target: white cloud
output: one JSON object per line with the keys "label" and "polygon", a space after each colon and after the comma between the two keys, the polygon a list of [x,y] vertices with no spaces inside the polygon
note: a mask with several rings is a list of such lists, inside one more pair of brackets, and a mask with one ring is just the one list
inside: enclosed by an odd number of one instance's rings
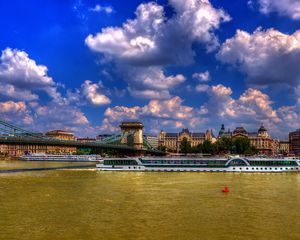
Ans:
{"label": "white cloud", "polygon": [[101,82],[97,83],[93,83],[89,80],[85,80],[83,84],[81,85],[83,94],[91,104],[96,105],[106,105],[112,102],[112,101],[99,90],[103,89],[103,86]]}
{"label": "white cloud", "polygon": [[2,51],[0,66],[0,86],[3,90],[0,94],[6,96],[10,98],[23,100],[27,101],[34,100],[38,99],[38,95],[33,92],[40,90],[44,91],[50,96],[56,100],[60,96],[56,89],[55,83],[52,78],[47,75],[48,70],[46,66],[42,65],[38,65],[34,60],[30,58],[26,52],[15,49],[7,48]]}
{"label": "white cloud", "polygon": [[300,4],[299,0],[258,0],[258,2],[260,6],[260,12],[265,13],[263,14],[268,14],[272,12],[276,12],[281,15],[290,17],[290,18],[298,20],[300,19]]}
{"label": "white cloud", "polygon": [[194,129],[202,122],[206,120],[200,117],[200,113],[197,117],[197,111],[192,107],[183,105],[183,100],[177,96],[167,100],[152,100],[147,104],[141,107],[137,106],[132,107],[118,106],[112,108],[108,108],[105,112],[105,117],[102,124],[102,128],[110,126],[110,127],[107,131],[111,130],[112,131],[116,130],[120,122],[124,120],[134,120],[139,119],[143,121],[146,127],[146,131],[155,133],[163,127],[167,127],[172,129],[176,129],[185,125],[186,125]]}
{"label": "white cloud", "polygon": [[300,78],[300,69],[298,66],[300,59],[300,30],[290,35],[282,33],[274,29],[268,29],[265,31],[259,28],[251,34],[241,30],[238,30],[233,38],[227,39],[223,44],[216,57],[224,63],[227,63],[232,65],[247,75],[247,82],[254,86],[287,85],[293,87],[299,84]]}
{"label": "white cloud", "polygon": [[179,97],[174,97],[167,100],[152,100],[147,104],[143,106],[126,107],[122,106],[111,107],[106,110],[101,130],[105,126],[112,130],[116,130],[119,123],[124,120],[134,120],[139,119],[143,121],[147,131],[155,130],[154,133],[163,128],[168,131],[179,131],[180,128],[187,127],[194,131],[204,131],[209,128],[219,129],[221,123],[225,123],[226,126],[232,129],[238,126],[243,126],[249,131],[256,131],[262,123],[277,137],[283,138],[287,138],[287,132],[299,127],[300,108],[300,104],[296,104],[292,106],[285,106],[275,109],[273,103],[268,95],[254,88],[249,88],[237,98],[232,97],[233,93],[231,88],[220,84],[212,86],[207,89],[208,99],[205,103],[199,103],[198,108],[193,107],[183,104],[183,100]]}
{"label": "white cloud", "polygon": [[94,36],[90,35],[86,38],[85,42],[92,50],[109,55],[119,60],[136,65],[152,66],[155,65],[164,65],[172,63],[178,63],[185,64],[190,63],[193,59],[194,53],[192,49],[192,43],[197,42],[206,44],[208,48],[218,45],[217,39],[213,33],[213,30],[218,29],[221,23],[229,20],[229,16],[224,13],[224,11],[213,8],[209,1],[205,0],[171,0],[170,5],[175,8],[176,13],[171,19],[166,19],[163,6],[153,2],[140,4],[135,12],[136,18],[132,20],[127,20],[122,27],[110,27],[104,28]]}
{"label": "white cloud", "polygon": [[51,102],[45,105],[38,105],[34,107],[35,117],[36,124],[38,128],[43,129],[63,129],[66,127],[75,127],[87,125],[89,124],[89,122],[85,115],[81,111],[75,107],[64,104],[58,104],[55,102]]}
{"label": "white cloud", "polygon": [[90,8],[90,11],[97,12],[105,12],[106,14],[110,14],[114,11],[112,7],[110,6],[101,6],[100,4],[96,4],[94,8]]}
{"label": "white cloud", "polygon": [[0,102],[0,119],[7,121],[8,121],[19,124],[24,124],[28,125],[32,123],[33,121],[30,110],[27,108],[26,103],[21,101],[17,102],[12,101],[9,101],[5,102]]}
{"label": "white cloud", "polygon": [[179,64],[186,65],[192,63],[195,55],[192,46],[196,43],[205,45],[208,52],[219,45],[218,40],[213,31],[218,29],[221,23],[231,19],[223,10],[214,8],[208,0],[170,0],[169,3],[174,10],[174,14],[169,18],[166,17],[164,7],[154,2],[140,4],[137,8],[135,14],[135,19],[129,19],[120,27],[108,27],[104,28],[98,33],[94,35],[88,35],[85,42],[90,49],[96,52],[102,53],[106,61],[115,61],[123,78],[128,84],[129,92],[135,97],[151,98],[153,97],[162,99],[171,97],[170,90],[175,86],[184,81],[185,79],[182,75],[170,76],[166,76],[163,68],[172,64]]}
{"label": "white cloud", "polygon": [[200,81],[206,82],[210,80],[210,75],[209,71],[206,71],[204,72],[195,73],[191,76],[194,78]]}
{"label": "white cloud", "polygon": [[[7,48],[2,52],[0,66],[0,118],[18,125],[38,131],[44,131],[57,128],[64,129],[66,128],[71,129],[79,133],[83,131],[88,131],[92,128],[86,116],[77,106],[87,104],[87,100],[90,104],[101,105],[110,103],[110,99],[100,92],[105,88],[100,83],[96,84],[89,81],[85,81],[80,89],[71,90],[66,88],[60,84],[56,83],[47,73],[48,70],[46,66],[37,64],[34,60],[30,58],[26,52],[15,49]],[[51,97],[50,99],[40,98],[41,91]],[[58,88],[63,88],[66,92],[65,96],[58,91]],[[12,101],[14,98],[23,101]]]}
{"label": "white cloud", "polygon": [[126,68],[121,70],[123,73],[125,78],[128,82],[128,87],[129,93],[133,96],[138,98],[153,99],[166,99],[171,97],[169,90],[184,82],[187,79],[181,74],[166,76],[160,67],[136,68],[132,67],[129,69]]}

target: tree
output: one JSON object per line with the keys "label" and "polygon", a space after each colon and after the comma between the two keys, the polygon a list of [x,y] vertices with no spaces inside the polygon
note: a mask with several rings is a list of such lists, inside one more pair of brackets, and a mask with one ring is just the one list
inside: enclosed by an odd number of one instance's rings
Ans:
{"label": "tree", "polygon": [[219,139],[218,139],[216,143],[215,142],[216,151],[219,153],[231,153],[233,148],[233,142],[231,138],[223,137]]}
{"label": "tree", "polygon": [[245,154],[247,150],[248,152],[251,147],[249,138],[239,137],[235,139],[234,139],[233,143],[233,147],[234,153],[239,154]]}
{"label": "tree", "polygon": [[201,149],[202,147],[202,153],[207,154],[215,154],[216,151],[214,150],[216,150],[215,145],[210,142],[212,141],[206,140],[203,143]]}
{"label": "tree", "polygon": [[183,153],[190,153],[192,149],[191,146],[190,142],[187,140],[188,139],[184,137],[180,144],[180,152]]}
{"label": "tree", "polygon": [[197,146],[192,147],[192,152],[195,153],[202,153],[202,144],[198,144]]}

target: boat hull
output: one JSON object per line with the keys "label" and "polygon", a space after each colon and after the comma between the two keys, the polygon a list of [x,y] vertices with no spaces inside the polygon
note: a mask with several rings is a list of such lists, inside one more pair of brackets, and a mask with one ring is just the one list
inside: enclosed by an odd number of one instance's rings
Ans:
{"label": "boat hull", "polygon": [[240,166],[219,168],[215,167],[214,168],[206,167],[156,167],[138,166],[140,165],[134,166],[112,166],[100,164],[96,164],[97,170],[106,171],[133,171],[138,172],[136,171],[149,172],[235,172],[258,173],[271,173],[294,172],[300,172],[300,166],[290,166],[286,167],[280,166],[272,166],[274,167],[266,166]]}

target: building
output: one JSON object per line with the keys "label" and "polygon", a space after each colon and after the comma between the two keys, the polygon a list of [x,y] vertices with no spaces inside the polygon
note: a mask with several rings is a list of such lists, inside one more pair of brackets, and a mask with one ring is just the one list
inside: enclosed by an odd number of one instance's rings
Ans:
{"label": "building", "polygon": [[143,135],[144,139],[146,139],[146,140],[152,147],[157,149],[159,145],[159,138],[157,136],[151,135]]}
{"label": "building", "polygon": [[289,141],[279,141],[279,153],[284,155],[288,155],[290,152],[290,145]]}
{"label": "building", "polygon": [[297,131],[291,132],[289,134],[290,152],[291,153],[296,155],[300,155],[300,129],[295,130]]}
{"label": "building", "polygon": [[113,136],[112,134],[101,134],[97,136],[96,139],[96,140],[101,142],[102,141],[107,138]]}
{"label": "building", "polygon": [[75,137],[73,133],[62,130],[52,130],[54,131],[50,131],[46,133],[46,136],[60,140],[64,140],[67,141],[71,140],[75,140]]}
{"label": "building", "polygon": [[162,131],[160,132],[159,139],[159,146],[164,146],[169,151],[179,152],[180,148],[181,141],[185,138],[189,141],[192,147],[194,147],[198,145],[203,143],[206,139],[207,140],[214,142],[215,139],[213,135],[212,130],[207,130],[206,133],[199,132],[195,132],[195,133],[191,132],[187,129],[182,129],[182,131],[178,133],[170,133]]}
{"label": "building", "polygon": [[273,155],[278,153],[279,151],[279,141],[274,139],[272,139],[267,130],[263,125],[259,128],[257,132],[248,132],[242,127],[236,127],[233,132],[229,131],[225,132],[225,128],[223,123],[219,132],[219,138],[222,137],[229,137],[233,138],[244,137],[249,139],[250,141],[251,146],[253,146],[258,150],[260,154],[269,155]]}
{"label": "building", "polygon": [[93,138],[86,137],[82,138],[77,138],[76,140],[80,142],[95,142],[96,140],[96,138]]}
{"label": "building", "polygon": [[72,154],[76,152],[77,151],[76,147],[59,146],[45,145],[22,144],[0,144],[0,155],[6,155],[18,157],[23,155],[26,154],[34,154],[38,153],[53,154]]}

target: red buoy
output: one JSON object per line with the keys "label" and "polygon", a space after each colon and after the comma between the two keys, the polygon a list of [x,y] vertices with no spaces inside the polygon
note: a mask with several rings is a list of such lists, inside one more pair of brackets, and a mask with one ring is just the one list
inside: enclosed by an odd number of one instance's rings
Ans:
{"label": "red buoy", "polygon": [[222,191],[222,192],[227,193],[229,192],[229,188],[226,186]]}

